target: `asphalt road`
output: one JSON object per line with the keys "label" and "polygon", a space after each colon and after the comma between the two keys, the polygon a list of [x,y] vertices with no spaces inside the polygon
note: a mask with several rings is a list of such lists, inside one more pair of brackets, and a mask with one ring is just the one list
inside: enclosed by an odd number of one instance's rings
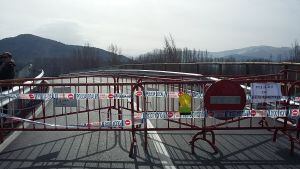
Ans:
{"label": "asphalt road", "polygon": [[[289,149],[290,144],[286,136],[280,136],[275,144],[272,141],[272,132],[265,130],[253,130],[251,131],[216,131],[216,145],[218,148],[218,152],[214,153],[211,147],[205,142],[199,140],[196,144],[195,154],[191,154],[191,149],[189,142],[197,131],[171,131],[149,132],[148,139],[149,137],[148,151],[144,152],[143,132],[137,132],[137,144],[136,157],[132,158],[128,157],[131,139],[131,134],[126,131],[99,131],[91,132],[69,131],[33,131],[20,132],[15,139],[11,140],[6,147],[0,146],[0,169],[19,168],[29,169],[40,168],[50,169],[55,168],[59,169],[66,168],[155,168],[203,168],[207,169],[214,168],[218,169],[229,168],[243,168],[247,169],[252,168],[300,168],[300,156],[299,145],[296,145],[295,154],[291,157]],[[54,113],[58,114],[65,111],[80,110],[86,108],[87,105],[93,108],[93,103],[97,108],[100,104],[89,100],[89,103],[81,102],[79,108],[70,108],[66,109],[58,108],[53,108],[53,102],[49,103],[46,108],[48,116]],[[77,116],[75,115],[67,118],[63,117],[57,119],[56,123],[61,124],[74,122],[76,125]],[[168,123],[163,120],[151,120],[151,125],[148,121],[148,127],[162,126]],[[86,122],[86,115],[79,115],[79,123]],[[99,120],[96,113],[90,112],[93,119]],[[54,124],[54,119],[50,119],[45,122]],[[97,80],[111,82],[113,79]],[[106,88],[101,91],[107,91],[113,89]],[[110,104],[105,102],[100,106],[104,106]],[[164,106],[164,103],[160,102],[160,107]],[[83,87],[80,92],[86,92]],[[129,113],[124,110],[124,115]],[[105,119],[105,113],[101,118]],[[98,79],[89,80],[91,82]],[[245,121],[241,123],[246,123],[249,121]],[[117,114],[114,110],[113,114]]]}

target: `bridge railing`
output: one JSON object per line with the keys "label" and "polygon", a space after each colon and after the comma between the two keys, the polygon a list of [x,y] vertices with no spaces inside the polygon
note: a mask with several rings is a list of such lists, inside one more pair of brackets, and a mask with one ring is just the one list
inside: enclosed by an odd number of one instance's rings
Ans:
{"label": "bridge railing", "polygon": [[[42,69],[39,75],[38,75],[34,78],[23,79],[13,80],[5,80],[0,81],[1,86],[0,91],[0,95],[12,95],[16,94],[20,91],[23,91],[23,93],[28,93],[31,89],[27,87],[24,88],[24,86],[20,85],[19,86],[15,85],[13,85],[14,82],[23,81],[24,81],[24,84],[30,84],[37,83],[37,84],[41,83],[41,80],[36,80],[41,78],[44,76],[44,72]],[[9,98],[5,97],[0,97],[0,107],[1,107],[8,104],[10,102],[16,99],[12,97]],[[7,88],[7,90],[3,91],[2,88],[3,87]]]}
{"label": "bridge railing", "polygon": [[241,76],[269,74],[273,74],[278,72],[283,69],[289,69],[300,70],[300,63],[282,62],[224,62],[196,62],[194,63],[152,63],[132,64],[116,65],[115,67],[119,69],[126,69],[149,70],[155,70],[170,71],[179,72],[194,73],[206,75],[214,75]]}

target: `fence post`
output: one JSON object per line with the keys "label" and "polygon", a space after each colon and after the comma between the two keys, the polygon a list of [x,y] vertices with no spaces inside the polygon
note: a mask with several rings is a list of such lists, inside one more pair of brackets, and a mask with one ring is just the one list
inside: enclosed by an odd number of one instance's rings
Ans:
{"label": "fence post", "polygon": [[181,67],[181,63],[178,64],[179,68],[179,72],[182,72]]}
{"label": "fence post", "polygon": [[249,75],[250,73],[249,64],[245,64],[246,68],[246,75]]}
{"label": "fence post", "polygon": [[223,66],[220,62],[218,65],[218,73],[219,75],[223,75],[223,68],[222,70]]}

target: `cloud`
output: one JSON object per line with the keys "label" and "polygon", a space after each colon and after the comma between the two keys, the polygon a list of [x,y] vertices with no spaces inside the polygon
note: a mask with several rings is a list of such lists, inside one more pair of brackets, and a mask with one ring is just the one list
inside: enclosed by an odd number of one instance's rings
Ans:
{"label": "cloud", "polygon": [[291,0],[287,1],[277,0],[224,0],[220,1],[202,0],[181,0],[91,0],[28,0],[24,1],[14,0],[1,0],[0,31],[0,38],[3,38],[25,33],[29,33],[59,41],[69,44],[81,45],[88,43],[93,46],[105,49],[110,43],[114,43],[122,48],[124,54],[132,54],[137,55],[162,46],[164,35],[172,34],[178,47],[186,47],[212,51],[218,51],[249,46],[261,45],[262,44],[276,46],[287,46],[295,39],[300,39],[300,31],[298,31],[300,24],[299,20],[300,12],[299,8],[300,4],[300,0]]}
{"label": "cloud", "polygon": [[47,38],[52,39],[68,44],[72,44],[83,45],[85,41],[84,36],[82,33],[83,28],[79,22],[64,20],[55,20],[48,23],[44,24],[37,28],[34,32],[34,34]]}

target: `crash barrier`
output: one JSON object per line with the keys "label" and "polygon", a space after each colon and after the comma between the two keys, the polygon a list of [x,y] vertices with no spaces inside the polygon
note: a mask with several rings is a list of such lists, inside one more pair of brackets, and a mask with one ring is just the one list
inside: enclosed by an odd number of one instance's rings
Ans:
{"label": "crash barrier", "polygon": [[[44,76],[44,72],[45,71],[41,70],[40,74],[33,78],[24,79],[12,80],[0,80],[1,85],[0,92],[1,95],[8,95],[17,93],[22,90],[24,94],[30,91],[30,88],[23,88],[23,86],[17,86],[11,85],[15,82],[17,82],[21,81],[25,84],[41,83],[43,81],[41,80],[36,80],[41,78]],[[12,101],[12,98],[6,98],[2,97],[1,99],[0,97],[0,106],[3,106],[7,104]]]}
{"label": "crash barrier", "polygon": [[[21,78],[16,80],[17,79],[7,80],[1,80],[0,83],[2,83],[2,85],[0,87],[0,95],[8,96],[11,95],[18,93],[21,91],[24,93],[33,92],[45,92],[45,90],[42,90],[34,88],[12,85],[16,82],[22,81],[22,83],[27,84],[32,84],[37,83],[35,84],[44,83],[42,80],[36,80],[43,77],[44,76],[44,72],[42,69],[41,72],[35,77],[34,78],[22,79]],[[12,103],[12,101],[16,100],[12,97],[0,97],[0,107],[3,107],[7,109],[14,106]],[[34,109],[36,104],[37,105],[38,105],[40,101],[29,102],[27,101],[21,101],[21,100],[16,102],[18,103],[16,104],[19,108],[26,107],[27,107],[26,111],[30,109]],[[26,112],[24,111],[19,114],[25,114]],[[8,110],[2,110],[5,112]]]}
{"label": "crash barrier", "polygon": [[215,131],[220,130],[268,130],[273,132],[273,141],[276,141],[278,132],[286,135],[291,143],[291,153],[294,153],[294,144],[299,142],[299,89],[300,81],[284,80],[284,74],[275,75],[262,78],[249,78],[245,79],[235,78],[228,80],[222,80],[204,76],[180,75],[180,78],[168,75],[148,76],[144,74],[133,74],[113,73],[89,72],[53,78],[43,78],[37,79],[48,82],[37,84],[24,84],[21,80],[11,85],[27,88],[48,88],[47,92],[31,92],[27,93],[20,89],[18,93],[2,94],[0,96],[12,98],[16,101],[21,100],[33,101],[37,100],[41,101],[41,112],[32,111],[25,117],[21,117],[16,113],[17,107],[12,107],[8,113],[3,113],[3,106],[1,112],[1,126],[0,131],[3,135],[7,131],[124,131],[130,132],[132,137],[131,141],[130,156],[134,156],[134,149],[137,144],[136,132],[144,132],[144,147],[147,151],[148,133],[152,131],[198,131],[192,138],[190,142],[192,151],[194,153],[195,141],[200,140],[205,141],[211,145],[213,149],[217,151]]}

